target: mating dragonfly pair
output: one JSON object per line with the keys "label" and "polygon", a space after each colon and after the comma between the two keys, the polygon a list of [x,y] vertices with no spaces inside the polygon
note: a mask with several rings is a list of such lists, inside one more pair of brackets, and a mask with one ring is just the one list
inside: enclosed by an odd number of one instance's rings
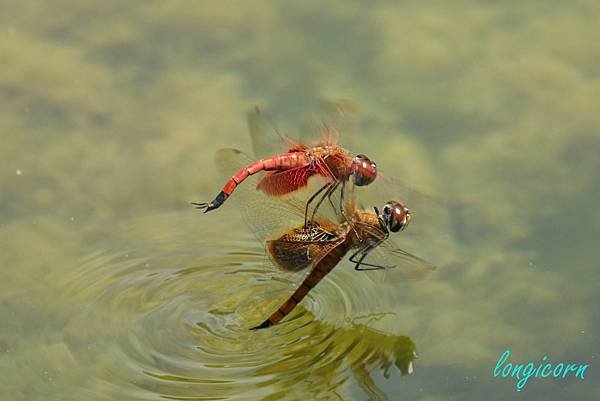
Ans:
{"label": "mating dragonfly pair", "polygon": [[[266,148],[272,148],[274,144],[287,145],[287,151],[253,161],[237,149],[222,149],[217,152],[218,167],[230,174],[237,170],[214,199],[207,203],[191,203],[196,207],[207,212],[219,208],[247,178],[258,173],[264,173],[255,187],[271,198],[278,198],[277,206],[268,205],[267,199],[254,205],[247,205],[243,212],[246,221],[265,244],[268,255],[273,263],[283,270],[290,271],[309,270],[308,274],[288,300],[259,325],[251,329],[267,328],[281,321],[349,252],[353,251],[349,259],[354,264],[355,270],[376,270],[396,267],[407,270],[427,271],[435,268],[423,260],[397,247],[388,241],[389,234],[402,231],[410,224],[412,217],[410,210],[400,201],[389,201],[380,209],[375,206],[370,210],[358,209],[353,188],[369,185],[378,177],[378,166],[365,155],[352,156],[349,152],[337,145],[337,131],[327,128],[322,132],[318,143],[311,146],[285,136],[275,129],[264,129],[266,117],[256,108],[248,114],[248,124],[255,151],[264,153]],[[295,227],[287,227],[283,234],[276,234],[277,218],[284,218],[285,213],[303,215],[304,223]],[[319,177],[323,183],[304,204],[290,197],[308,186],[310,177]],[[329,218],[322,211],[327,200],[336,218]],[[276,133],[270,137],[265,132]]]}

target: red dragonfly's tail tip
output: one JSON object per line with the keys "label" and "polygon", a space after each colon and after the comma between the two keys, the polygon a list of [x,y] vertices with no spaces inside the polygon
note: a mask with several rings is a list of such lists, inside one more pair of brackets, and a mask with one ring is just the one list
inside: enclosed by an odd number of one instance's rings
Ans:
{"label": "red dragonfly's tail tip", "polygon": [[204,213],[206,213],[211,210],[213,209],[210,203],[203,203],[191,202],[191,206],[192,204],[196,209],[203,210],[204,210]]}
{"label": "red dragonfly's tail tip", "polygon": [[219,208],[224,202],[227,198],[228,196],[225,192],[221,191],[214,200],[208,203],[203,203],[191,202],[192,205],[196,208],[202,210],[204,210],[204,213]]}

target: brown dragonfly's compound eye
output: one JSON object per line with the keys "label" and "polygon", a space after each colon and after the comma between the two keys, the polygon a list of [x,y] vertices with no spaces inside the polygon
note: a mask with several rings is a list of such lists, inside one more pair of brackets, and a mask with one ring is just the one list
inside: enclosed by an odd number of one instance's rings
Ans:
{"label": "brown dragonfly's compound eye", "polygon": [[392,232],[396,232],[404,230],[409,223],[413,219],[408,208],[402,204],[398,202],[390,201],[383,207],[384,219],[388,228]]}
{"label": "brown dragonfly's compound eye", "polygon": [[369,184],[373,182],[377,176],[377,167],[376,163],[372,162],[367,156],[360,154],[353,158],[352,163],[352,170],[354,177],[354,184],[358,186],[364,186]]}
{"label": "brown dragonfly's compound eye", "polygon": [[385,204],[383,208],[382,209],[384,215],[386,216],[390,216],[392,213],[392,206],[389,204]]}

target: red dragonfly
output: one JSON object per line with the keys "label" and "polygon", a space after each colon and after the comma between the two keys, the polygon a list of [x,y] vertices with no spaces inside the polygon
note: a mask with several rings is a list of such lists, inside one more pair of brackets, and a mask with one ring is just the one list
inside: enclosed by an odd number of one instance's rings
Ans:
{"label": "red dragonfly", "polygon": [[[400,249],[388,249],[387,265],[373,263],[366,258],[387,240],[390,234],[404,230],[412,220],[409,208],[397,201],[386,202],[381,211],[375,206],[373,211],[350,209],[350,220],[337,223],[318,215],[312,225],[293,228],[276,239],[266,242],[267,251],[272,261],[282,269],[294,271],[310,267],[310,272],[289,299],[263,322],[252,329],[266,328],[277,323],[293,310],[298,303],[342,260],[349,251],[355,250],[349,259],[355,266],[355,270],[378,270],[396,266],[388,264],[401,263],[419,269],[430,270],[434,267],[423,260]],[[391,260],[393,255],[396,259],[395,263]]]}
{"label": "red dragonfly", "polygon": [[[344,208],[344,194],[346,182],[352,179],[353,184],[357,186],[364,186],[373,182],[377,176],[377,165],[366,156],[361,154],[354,157],[346,150],[336,144],[338,135],[336,130],[326,128],[322,133],[319,143],[313,146],[307,145],[282,135],[275,129],[280,138],[271,138],[271,142],[282,142],[289,147],[286,152],[266,157],[248,164],[237,171],[227,182],[221,191],[210,203],[191,203],[197,208],[206,212],[219,208],[231,195],[236,188],[249,177],[260,172],[267,172],[259,181],[256,188],[273,197],[279,197],[293,193],[298,190],[307,186],[309,178],[313,176],[319,176],[325,178],[325,184],[308,199],[305,209],[305,224],[313,219],[324,199],[330,199],[341,184],[340,212],[345,215]],[[262,143],[268,142],[270,138],[265,138],[260,128],[263,123],[264,117],[258,108],[248,113],[248,124],[255,149]],[[321,194],[322,194],[312,212],[312,218],[308,220],[308,213],[309,205]]]}

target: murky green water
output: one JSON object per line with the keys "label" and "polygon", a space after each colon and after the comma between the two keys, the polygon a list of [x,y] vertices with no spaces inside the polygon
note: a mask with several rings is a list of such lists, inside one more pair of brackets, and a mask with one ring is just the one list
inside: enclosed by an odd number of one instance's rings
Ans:
{"label": "murky green water", "polygon": [[[596,2],[505,2],[483,1],[435,2],[244,2],[224,4],[184,1],[18,1],[0,0],[0,263],[0,400],[415,400],[596,399],[600,389],[596,363],[600,343],[598,246],[600,163],[600,57],[600,8]],[[244,114],[255,103],[268,110],[287,131],[298,134],[315,98],[350,98],[358,112],[343,134],[342,143],[375,159],[384,172],[444,200],[444,220],[417,215],[406,233],[431,232],[414,243],[413,251],[439,265],[436,274],[427,280],[398,282],[370,280],[343,262],[280,326],[257,332],[248,331],[287,297],[296,284],[266,268],[263,250],[231,204],[206,216],[194,211],[187,202],[210,200],[222,184],[211,160],[215,149],[226,146],[250,149]],[[554,361],[577,361],[591,364],[584,379],[533,379],[518,393],[513,379],[493,378],[495,362],[505,348],[510,348],[517,363],[539,362],[544,354]]]}

